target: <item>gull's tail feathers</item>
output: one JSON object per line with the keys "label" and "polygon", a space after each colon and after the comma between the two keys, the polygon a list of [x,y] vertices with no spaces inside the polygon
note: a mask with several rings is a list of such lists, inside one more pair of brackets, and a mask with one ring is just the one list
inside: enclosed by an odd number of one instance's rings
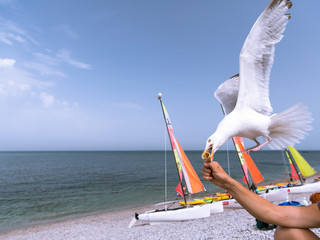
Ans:
{"label": "gull's tail feathers", "polygon": [[312,130],[312,126],[310,125],[313,120],[311,113],[305,105],[301,103],[299,103],[282,112],[271,116],[271,123],[269,127],[270,134],[269,135],[273,140],[267,145],[272,149],[277,149],[279,150],[285,148],[289,145],[293,145],[300,142],[304,138],[308,131]]}

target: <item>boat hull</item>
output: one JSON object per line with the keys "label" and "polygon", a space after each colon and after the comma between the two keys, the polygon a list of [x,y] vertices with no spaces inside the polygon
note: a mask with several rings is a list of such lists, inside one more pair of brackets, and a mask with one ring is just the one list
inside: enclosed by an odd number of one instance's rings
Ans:
{"label": "boat hull", "polygon": [[[286,200],[288,196],[288,192],[284,189],[279,189],[277,190],[273,190],[267,193],[259,194],[259,196],[260,196],[271,202],[277,202],[284,201]],[[223,203],[223,207],[226,208],[242,208],[242,206],[234,199],[230,199],[221,201]]]}
{"label": "boat hull", "polygon": [[223,204],[220,200],[219,202],[214,202],[207,204],[210,205],[210,212],[211,216],[213,214],[220,213],[224,211]]}
{"label": "boat hull", "polygon": [[296,186],[287,188],[287,192],[290,193],[307,193],[320,192],[320,182],[314,182],[316,183],[311,183],[305,184],[301,186]]}
{"label": "boat hull", "polygon": [[138,220],[144,221],[152,223],[171,222],[181,221],[185,221],[197,219],[206,218],[210,216],[211,208],[210,204],[204,204],[206,205],[192,206],[184,208],[172,209],[171,209],[156,211],[158,210],[152,211],[150,211],[143,214],[138,214],[137,216]]}
{"label": "boat hull", "polygon": [[[280,190],[286,190],[289,194],[292,193],[307,193],[320,192],[320,182],[315,182],[313,183],[307,183],[303,185],[297,186],[299,185],[293,185],[295,186],[287,187],[286,185],[280,186],[282,185],[276,186],[273,185],[267,186],[266,185],[264,189],[259,191],[260,192],[264,192],[269,191],[269,193]],[[277,187],[279,189],[273,189]]]}

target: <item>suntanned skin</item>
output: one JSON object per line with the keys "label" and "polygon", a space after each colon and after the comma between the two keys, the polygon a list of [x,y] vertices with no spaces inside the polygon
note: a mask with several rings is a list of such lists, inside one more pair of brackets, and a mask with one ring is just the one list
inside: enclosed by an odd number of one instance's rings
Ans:
{"label": "suntanned skin", "polygon": [[320,211],[316,203],[306,207],[288,206],[280,206],[273,204],[256,194],[250,191],[237,181],[230,177],[216,161],[205,161],[202,171],[203,179],[209,181],[218,186],[227,190],[241,205],[245,209],[253,216],[261,221],[273,224],[278,225],[275,235],[275,239],[300,239],[298,240],[307,239],[309,240],[314,239],[320,239],[308,228],[316,228],[320,227]]}

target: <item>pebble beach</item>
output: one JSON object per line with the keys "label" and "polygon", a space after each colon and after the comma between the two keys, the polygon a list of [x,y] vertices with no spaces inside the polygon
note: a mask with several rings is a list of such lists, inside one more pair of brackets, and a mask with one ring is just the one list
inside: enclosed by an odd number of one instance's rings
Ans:
{"label": "pebble beach", "polygon": [[[148,210],[156,209],[153,205],[146,207],[134,208],[120,211],[105,213],[47,224],[40,225],[16,230],[0,235],[0,239],[15,240],[31,240],[80,239],[95,239],[99,240],[108,239],[112,240],[131,239],[185,239],[197,239],[201,240],[226,239],[273,239],[274,230],[261,230],[256,227],[256,220],[243,209],[225,209],[224,212],[212,215],[208,218],[197,220],[181,222],[176,222],[153,225],[138,221],[131,229],[127,228],[129,223],[133,217],[135,212],[142,213]],[[290,200],[300,200],[304,197],[309,198],[310,194],[290,194]],[[313,229],[314,232],[320,236],[320,229]]]}

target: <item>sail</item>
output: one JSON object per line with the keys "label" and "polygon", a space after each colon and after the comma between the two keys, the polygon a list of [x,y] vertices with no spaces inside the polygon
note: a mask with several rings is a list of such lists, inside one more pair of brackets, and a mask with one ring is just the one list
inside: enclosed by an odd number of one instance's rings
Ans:
{"label": "sail", "polygon": [[245,175],[245,183],[249,179],[248,176],[248,170],[250,174],[253,182],[255,184],[260,183],[264,179],[261,173],[257,167],[256,166],[249,154],[245,152],[241,153],[240,151],[245,150],[243,140],[241,137],[234,137],[232,138],[238,154],[240,161],[242,167]]}
{"label": "sail", "polygon": [[306,177],[310,176],[316,173],[314,170],[308,163],[300,154],[294,147],[290,146],[288,146],[289,149],[300,171],[303,176]]}
{"label": "sail", "polygon": [[300,179],[298,174],[296,170],[289,154],[287,149],[285,149],[286,151],[287,158],[288,158],[291,170],[291,174],[290,172],[291,177],[299,180]]}
{"label": "sail", "polygon": [[237,151],[238,156],[240,161],[240,163],[244,173],[243,182],[248,185],[249,184],[249,180],[248,169],[246,162],[242,153],[240,153],[239,139],[238,137],[234,137],[232,138],[234,143],[234,144]]}
{"label": "sail", "polygon": [[[192,194],[205,190],[205,189],[196,173],[191,164],[189,160],[178,141],[175,136],[173,128],[167,111],[164,105],[161,100],[161,104],[163,111],[170,139],[171,145],[173,151],[177,169],[179,174],[180,180],[181,183],[182,181],[182,175],[183,175],[188,191],[188,192]],[[182,189],[181,190],[181,186],[180,182],[178,186],[176,189],[179,194],[183,196]]]}

